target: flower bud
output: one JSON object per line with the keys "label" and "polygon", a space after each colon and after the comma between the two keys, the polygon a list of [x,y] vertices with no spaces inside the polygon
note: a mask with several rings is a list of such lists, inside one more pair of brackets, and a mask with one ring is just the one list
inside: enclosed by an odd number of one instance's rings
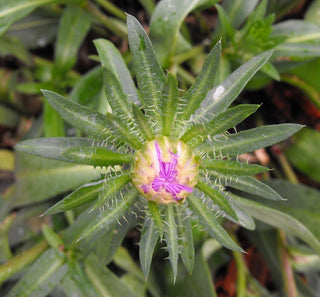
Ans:
{"label": "flower bud", "polygon": [[150,141],[146,142],[141,149],[136,152],[135,157],[135,164],[132,176],[132,180],[136,188],[149,200],[165,204],[174,203],[182,203],[188,195],[190,195],[198,181],[199,173],[199,163],[198,158],[185,143],[181,141],[171,142],[168,137],[162,136]]}

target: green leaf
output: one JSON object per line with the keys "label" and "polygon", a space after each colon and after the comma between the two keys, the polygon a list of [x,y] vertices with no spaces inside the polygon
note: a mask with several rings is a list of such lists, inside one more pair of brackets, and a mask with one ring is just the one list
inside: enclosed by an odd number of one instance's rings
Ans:
{"label": "green leaf", "polygon": [[224,1],[223,2],[223,7],[226,11],[227,14],[232,22],[232,23],[235,28],[239,28],[243,23],[256,6],[258,2],[258,0],[226,0]]}
{"label": "green leaf", "polygon": [[271,55],[273,51],[267,51],[253,58],[241,66],[237,69],[225,80],[220,84],[216,86],[211,90],[208,93],[197,112],[196,111],[195,119],[208,121],[212,119],[212,115],[216,116],[227,109],[227,108],[237,97],[244,88],[249,81],[260,68],[267,62]]}
{"label": "green leaf", "polygon": [[69,267],[69,272],[63,279],[61,284],[64,290],[64,291],[67,295],[67,297],[71,297],[76,296],[78,297],[97,296],[97,292],[90,281],[86,275],[84,270],[82,266],[78,261],[74,261],[71,266],[70,264]]}
{"label": "green leaf", "polygon": [[6,36],[7,35],[17,38],[27,49],[31,50],[45,47],[46,46],[53,42],[54,38],[56,37],[58,22],[59,20],[57,15],[42,13],[46,10],[45,7],[42,11],[41,7],[39,10],[36,10],[27,15],[23,18],[15,22],[10,26],[6,32]]}
{"label": "green leaf", "polygon": [[149,200],[148,203],[150,216],[155,223],[156,227],[157,225],[157,230],[159,233],[161,240],[164,232],[164,229],[161,211],[160,210],[156,202]]}
{"label": "green leaf", "polygon": [[320,183],[320,161],[318,157],[319,152],[320,148],[320,133],[317,131],[309,128],[305,128],[296,135],[293,139],[293,144],[284,151],[286,156],[293,165],[301,172],[307,176]]}
{"label": "green leaf", "polygon": [[116,193],[124,186],[128,183],[130,182],[131,178],[129,173],[124,173],[124,174],[112,176],[112,174],[111,174],[105,179],[105,183],[99,194],[98,200],[97,201],[91,209],[93,210],[97,209],[101,207],[109,200],[112,195]]}
{"label": "green leaf", "polygon": [[207,124],[196,124],[184,133],[184,134],[181,138],[182,141],[187,143],[188,141],[194,147],[200,144],[205,140],[207,136],[214,136],[218,134],[223,133],[229,129],[234,127],[245,119],[259,108],[259,105],[241,104],[229,109],[215,117]]}
{"label": "green leaf", "polygon": [[117,222],[110,226],[107,233],[106,231],[103,236],[99,238],[98,245],[97,243],[94,250],[101,264],[106,265],[110,263],[114,258],[114,256],[118,250],[122,243],[129,230],[133,229],[137,224],[137,219],[136,214],[131,212],[125,217],[121,219],[119,223]]}
{"label": "green leaf", "polygon": [[228,15],[226,13],[222,6],[218,5],[220,4],[215,4],[215,9],[216,7],[219,17],[219,24],[221,28],[219,31],[221,37],[222,36],[223,36],[223,40],[222,40],[224,47],[226,46],[228,41],[230,40],[233,45],[235,45],[235,41],[234,38],[235,34],[235,30]]}
{"label": "green leaf", "polygon": [[276,68],[269,62],[268,62],[262,66],[261,71],[263,73],[267,75],[273,79],[277,81],[280,81],[280,75]]}
{"label": "green leaf", "polygon": [[92,101],[96,101],[96,99],[99,95],[102,89],[103,89],[102,70],[100,67],[96,67],[88,72],[80,78],[74,86],[69,96],[71,100],[76,102],[82,105],[86,105],[92,103]]}
{"label": "green leaf", "polygon": [[62,200],[57,203],[48,209],[45,213],[46,214],[52,214],[69,210],[84,204],[90,202],[98,197],[99,192],[103,189],[105,184],[105,180],[103,178],[102,180],[94,181],[83,185],[67,196]]}
{"label": "green leaf", "polygon": [[199,221],[203,226],[208,233],[218,241],[221,245],[233,250],[242,252],[243,251],[231,238],[228,234],[219,223],[215,215],[215,213],[210,210],[204,205],[200,199],[192,195],[188,197],[189,205],[193,213],[198,217]]}
{"label": "green leaf", "polygon": [[129,144],[132,148],[136,149],[140,148],[142,144],[138,136],[136,131],[134,131],[125,123],[118,117],[113,114],[109,113],[107,113],[105,119],[108,125],[115,135],[116,135],[119,142]]}
{"label": "green leaf", "polygon": [[43,297],[47,296],[55,286],[57,286],[62,278],[63,278],[67,271],[67,265],[63,265],[64,259],[59,256],[54,249],[49,249],[40,256],[37,260],[14,287],[10,291],[6,296],[9,297],[20,297],[24,296]]}
{"label": "green leaf", "polygon": [[118,221],[126,214],[130,207],[138,197],[138,193],[133,187],[129,192],[129,193],[125,195],[123,199],[121,199],[111,207],[109,209],[102,212],[88,225],[82,233],[80,237],[77,241],[83,240],[85,238],[93,234],[98,231],[102,228],[105,228]]}
{"label": "green leaf", "polygon": [[58,111],[63,118],[72,125],[88,134],[88,135],[96,137],[103,140],[111,136],[111,133],[106,126],[108,126],[103,115],[92,110],[88,108],[74,102],[54,92],[46,90],[42,90],[43,94],[55,110]]}
{"label": "green leaf", "polygon": [[158,228],[153,218],[148,216],[145,219],[141,233],[141,238],[139,244],[139,257],[141,265],[141,267],[146,278],[148,277],[153,256],[154,250],[159,239],[159,233]]}
{"label": "green leaf", "polygon": [[170,291],[170,296],[174,296],[195,297],[193,296],[202,297],[218,297],[214,289],[214,285],[212,281],[212,277],[211,270],[203,254],[202,249],[199,249],[195,256],[195,260],[194,267],[192,273],[186,273],[182,279],[178,279],[176,283],[172,287]]}
{"label": "green leaf", "polygon": [[98,293],[100,297],[124,297],[122,296],[131,297],[138,297],[122,280],[115,275],[106,267],[100,264],[98,259],[91,253],[85,260],[85,271],[89,279]]}
{"label": "green leaf", "polygon": [[133,16],[127,15],[128,36],[130,48],[133,58],[133,63],[139,88],[142,98],[146,114],[150,116],[154,121],[159,121],[160,117],[159,110],[161,93],[165,80],[165,76],[156,57],[150,40],[146,33],[138,21]]}
{"label": "green leaf", "polygon": [[172,203],[167,205],[166,213],[166,217],[165,222],[166,222],[164,232],[165,230],[164,235],[166,241],[168,253],[169,253],[169,260],[171,264],[174,276],[174,281],[175,281],[177,274],[179,250],[179,246],[177,238],[178,238],[177,228],[175,220],[175,215]]}
{"label": "green leaf", "polygon": [[77,59],[77,53],[81,44],[85,37],[90,27],[91,19],[90,15],[83,9],[77,6],[68,6],[64,10],[61,18],[58,33],[58,38],[56,43],[55,54],[55,64],[54,73],[57,75],[64,76],[74,65]]}
{"label": "green leaf", "polygon": [[79,0],[73,0],[75,1],[69,0],[64,1],[54,0],[16,0],[12,1],[2,0],[0,2],[0,35],[2,35],[9,27],[12,23],[22,18],[30,13],[35,9],[40,6],[46,5],[54,3],[83,2]]}
{"label": "green leaf", "polygon": [[320,220],[319,213],[319,206],[320,196],[319,191],[309,187],[301,185],[296,185],[286,181],[280,180],[271,180],[268,184],[276,191],[288,200],[282,201],[277,201],[267,200],[257,197],[253,197],[253,200],[249,200],[233,196],[253,217],[257,219],[298,237],[312,247],[316,252],[320,254],[320,229],[318,228]]}
{"label": "green leaf", "polygon": [[225,213],[231,217],[236,221],[238,221],[239,220],[234,209],[233,208],[227,197],[227,195],[223,195],[223,194],[207,184],[200,181],[199,180],[196,186],[196,187],[212,200],[214,204],[218,205],[221,211],[225,212]]}
{"label": "green leaf", "polygon": [[42,228],[42,232],[45,238],[49,245],[50,246],[59,254],[62,256],[64,256],[63,255],[60,249],[64,244],[59,235],[54,232],[52,228],[48,225],[43,225]]}
{"label": "green leaf", "polygon": [[193,268],[194,264],[194,254],[195,254],[193,241],[191,221],[190,217],[187,212],[185,207],[177,206],[175,208],[177,225],[180,251],[181,258],[185,266],[189,273],[192,273]]}
{"label": "green leaf", "polygon": [[304,126],[297,124],[280,124],[278,125],[272,125],[259,127],[239,132],[239,133],[229,135],[229,136],[216,137],[213,145],[209,146],[205,144],[203,146],[199,147],[199,151],[204,151],[208,153],[215,154],[218,156],[236,156],[245,153],[254,151],[260,148],[266,147],[284,140],[300,130]]}
{"label": "green leaf", "polygon": [[175,117],[178,101],[179,99],[178,82],[177,80],[172,74],[168,73],[166,82],[165,82],[161,98],[161,104],[162,126],[162,134],[166,136],[170,136],[172,131],[172,125]]}
{"label": "green leaf", "polygon": [[79,146],[73,147],[68,149],[64,151],[63,155],[69,160],[74,163],[87,165],[98,166],[103,167],[103,166],[107,167],[110,166],[133,162],[132,161],[133,158],[131,154],[125,154],[115,153],[106,149],[98,147],[86,147]]}
{"label": "green leaf", "polygon": [[273,55],[273,59],[280,58],[288,57],[291,60],[296,61],[308,59],[318,57],[320,56],[320,46],[319,44],[297,43],[299,44],[293,43],[283,43],[275,47]]}
{"label": "green leaf", "polygon": [[212,171],[216,172],[216,174],[231,175],[239,176],[244,175],[254,175],[270,170],[266,167],[254,164],[249,164],[237,161],[208,159],[210,160],[202,160],[202,164],[205,170]]}
{"label": "green leaf", "polygon": [[90,147],[90,148],[94,146],[94,142],[92,139],[77,137],[48,137],[46,138],[40,138],[28,139],[21,142],[16,145],[15,148],[17,151],[21,151],[27,153],[47,158],[63,161],[71,161],[63,155],[65,151],[73,147]]}
{"label": "green leaf", "polygon": [[100,176],[100,173],[91,166],[80,165],[52,160],[50,160],[22,153],[16,153],[16,182],[5,192],[4,197],[6,199],[14,206],[19,206],[38,202],[73,189],[84,183]]}
{"label": "green leaf", "polygon": [[273,30],[271,36],[279,38],[285,38],[286,43],[303,43],[308,42],[315,43],[319,43],[320,39],[320,26],[312,23],[301,20],[288,20],[279,23],[273,26]]}
{"label": "green leaf", "polygon": [[65,136],[65,129],[64,122],[62,118],[58,112],[46,101],[44,103],[44,136],[47,137],[61,137]]}
{"label": "green leaf", "polygon": [[103,67],[104,89],[107,99],[112,109],[113,113],[119,116],[124,122],[130,123],[132,116],[131,111],[131,107],[127,96],[124,92],[120,84],[120,82],[116,75],[109,68]]}
{"label": "green leaf", "polygon": [[200,104],[206,96],[208,92],[213,86],[216,73],[218,68],[221,51],[221,41],[219,41],[213,48],[208,55],[205,61],[202,69],[200,73],[197,77],[195,81],[185,94],[183,95],[179,104],[179,113],[181,116],[177,118],[180,120],[188,120],[190,117],[200,105]]}
{"label": "green leaf", "polygon": [[283,198],[275,191],[267,185],[253,177],[249,176],[225,176],[218,173],[216,175],[216,180],[220,183],[224,185],[229,186],[233,188],[238,189],[245,192],[254,194],[267,199],[276,200],[283,200]]}
{"label": "green leaf", "polygon": [[141,132],[147,140],[152,140],[156,137],[155,136],[151,123],[149,121],[149,120],[139,108],[133,103],[132,104],[132,111],[135,123],[137,125]]}
{"label": "green leaf", "polygon": [[110,41],[103,39],[97,39],[93,41],[98,52],[102,65],[112,71],[114,75],[118,78],[122,89],[128,97],[129,101],[139,105],[138,95],[133,81],[130,73],[121,55],[116,47]]}
{"label": "green leaf", "polygon": [[179,42],[179,31],[183,21],[190,12],[201,5],[209,3],[212,5],[218,1],[214,0],[210,1],[202,0],[164,0],[158,3],[152,15],[150,25],[150,36],[160,62],[163,67],[168,67],[171,58],[181,46],[181,42]]}
{"label": "green leaf", "polygon": [[117,251],[113,259],[114,263],[119,267],[125,271],[136,277],[136,278],[141,280],[145,283],[145,278],[141,270],[134,259],[132,257],[129,252],[129,250],[123,247],[120,247]]}

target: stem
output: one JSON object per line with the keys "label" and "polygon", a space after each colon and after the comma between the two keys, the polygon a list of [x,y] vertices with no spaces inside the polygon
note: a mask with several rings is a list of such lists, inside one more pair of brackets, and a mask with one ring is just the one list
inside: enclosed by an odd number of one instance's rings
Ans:
{"label": "stem", "polygon": [[287,250],[285,247],[286,239],[284,234],[283,231],[279,230],[278,233],[278,248],[282,264],[282,272],[286,296],[289,297],[298,297],[298,294],[295,281],[293,270],[292,268]]}
{"label": "stem", "polygon": [[127,29],[124,23],[124,22],[118,20],[107,16],[101,11],[93,4],[89,2],[86,4],[85,9],[98,19],[99,22],[101,23],[108,29],[112,32],[120,36],[121,37],[126,38],[127,36]]}
{"label": "stem", "polygon": [[180,64],[189,59],[198,55],[203,52],[203,46],[196,46],[187,51],[173,57],[172,59],[173,63]]}
{"label": "stem", "polygon": [[155,8],[155,1],[153,0],[139,0],[139,1],[146,11],[151,15],[153,12]]}
{"label": "stem", "polygon": [[245,262],[243,256],[240,252],[233,251],[233,255],[236,263],[237,269],[237,297],[246,297],[246,286],[247,274],[247,270]]}
{"label": "stem", "polygon": [[[237,297],[247,297],[246,292],[247,284],[248,270],[246,266],[245,260],[242,253],[236,251],[232,251],[237,268]],[[238,242],[235,234],[233,230],[230,233],[232,239],[238,244]]]}
{"label": "stem", "polygon": [[48,246],[47,242],[43,240],[28,250],[24,251],[23,253],[19,254],[4,264],[0,266],[0,283],[1,283],[16,273],[20,271],[39,257],[39,256]]}
{"label": "stem", "polygon": [[307,83],[297,76],[296,75],[284,74],[282,75],[281,76],[281,80],[295,86],[299,88],[304,92],[306,93],[306,94],[315,106],[319,109],[320,109],[320,95],[315,88]]}
{"label": "stem", "polygon": [[283,170],[286,176],[290,182],[294,184],[298,184],[299,183],[298,179],[296,175],[283,152],[281,152],[277,154],[278,159]]}
{"label": "stem", "polygon": [[177,74],[181,76],[181,78],[185,80],[185,81],[191,85],[195,80],[195,78],[188,72],[181,67],[179,66],[177,66]]}
{"label": "stem", "polygon": [[126,16],[124,12],[112,3],[111,3],[107,0],[95,0],[97,3],[107,11],[117,17],[123,20],[126,20]]}

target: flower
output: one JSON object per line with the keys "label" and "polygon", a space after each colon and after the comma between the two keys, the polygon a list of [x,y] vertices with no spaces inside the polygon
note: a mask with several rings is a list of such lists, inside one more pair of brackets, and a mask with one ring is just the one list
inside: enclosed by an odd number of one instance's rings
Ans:
{"label": "flower", "polygon": [[191,194],[198,180],[199,174],[199,163],[198,159],[188,146],[181,141],[172,144],[168,137],[162,136],[154,140],[145,143],[143,148],[139,150],[135,154],[135,163],[132,178],[133,183],[140,192],[149,200],[165,204],[171,203],[184,202],[186,197]]}
{"label": "flower", "polygon": [[[233,250],[242,251],[220,224],[216,216],[220,215],[248,229],[254,229],[255,225],[250,213],[241,204],[242,198],[232,194],[226,187],[248,192],[269,199],[283,199],[273,189],[251,176],[269,170],[262,166],[239,162],[238,155],[271,145],[285,139],[301,129],[302,125],[292,124],[271,125],[234,133],[229,131],[258,109],[258,105],[244,104],[229,108],[250,79],[270,58],[272,51],[262,53],[244,64],[218,85],[214,85],[216,69],[219,64],[221,48],[220,42],[213,48],[206,59],[202,70],[189,90],[179,97],[178,80],[169,73],[165,75],[156,57],[151,43],[145,31],[135,18],[127,15],[128,35],[138,87],[138,91],[121,56],[110,42],[101,39],[95,42],[104,67],[105,94],[112,111],[104,115],[50,91],[43,90],[43,94],[54,109],[69,123],[85,133],[86,137],[44,138],[29,139],[19,144],[16,149],[44,157],[80,164],[105,167],[100,179],[80,187],[49,209],[47,213],[65,211],[86,203],[90,206],[85,214],[78,217],[72,243],[103,233],[114,232],[118,222],[130,216],[133,207],[145,218],[142,229],[140,244],[140,255],[142,270],[148,275],[156,242],[164,236],[173,270],[176,276],[179,253],[188,271],[193,270],[194,254],[191,224],[193,220],[202,225],[206,231],[222,245]],[[80,232],[77,226],[86,226]],[[105,204],[101,212],[101,204]],[[88,216],[93,220],[88,222]]]}

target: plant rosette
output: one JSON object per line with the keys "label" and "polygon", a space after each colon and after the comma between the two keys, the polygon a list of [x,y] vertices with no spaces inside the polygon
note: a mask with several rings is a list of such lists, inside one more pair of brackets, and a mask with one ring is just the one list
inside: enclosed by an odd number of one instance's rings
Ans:
{"label": "plant rosette", "polygon": [[[178,80],[169,73],[165,75],[159,64],[148,36],[135,18],[128,14],[127,19],[129,43],[132,55],[138,90],[119,52],[109,41],[100,39],[95,41],[103,68],[105,96],[113,112],[102,114],[51,91],[43,90],[43,94],[52,107],[69,123],[84,133],[88,137],[71,137],[27,139],[16,146],[17,150],[57,160],[104,168],[99,179],[80,187],[49,209],[46,214],[53,214],[87,204],[87,210],[78,217],[74,227],[83,226],[74,232],[73,244],[100,234],[107,234],[115,228],[122,228],[117,223],[131,215],[134,206],[142,210],[139,216],[144,216],[140,242],[140,261],[144,274],[148,275],[154,250],[158,239],[164,236],[173,272],[176,277],[179,254],[188,271],[193,271],[194,251],[192,235],[192,221],[199,224],[223,246],[233,250],[242,251],[222,226],[218,216],[226,218],[248,229],[255,229],[254,220],[241,204],[241,199],[225,189],[233,188],[272,200],[283,199],[280,195],[267,185],[252,176],[269,169],[259,165],[240,162],[237,156],[285,140],[303,127],[297,124],[282,124],[259,127],[231,134],[232,129],[257,110],[260,105],[244,104],[230,107],[247,83],[271,57],[272,51],[264,52],[242,65],[220,84],[214,85],[215,76],[219,63],[221,48],[220,41],[210,52],[199,75],[190,88],[179,97]],[[85,220],[92,216],[91,222]]]}

